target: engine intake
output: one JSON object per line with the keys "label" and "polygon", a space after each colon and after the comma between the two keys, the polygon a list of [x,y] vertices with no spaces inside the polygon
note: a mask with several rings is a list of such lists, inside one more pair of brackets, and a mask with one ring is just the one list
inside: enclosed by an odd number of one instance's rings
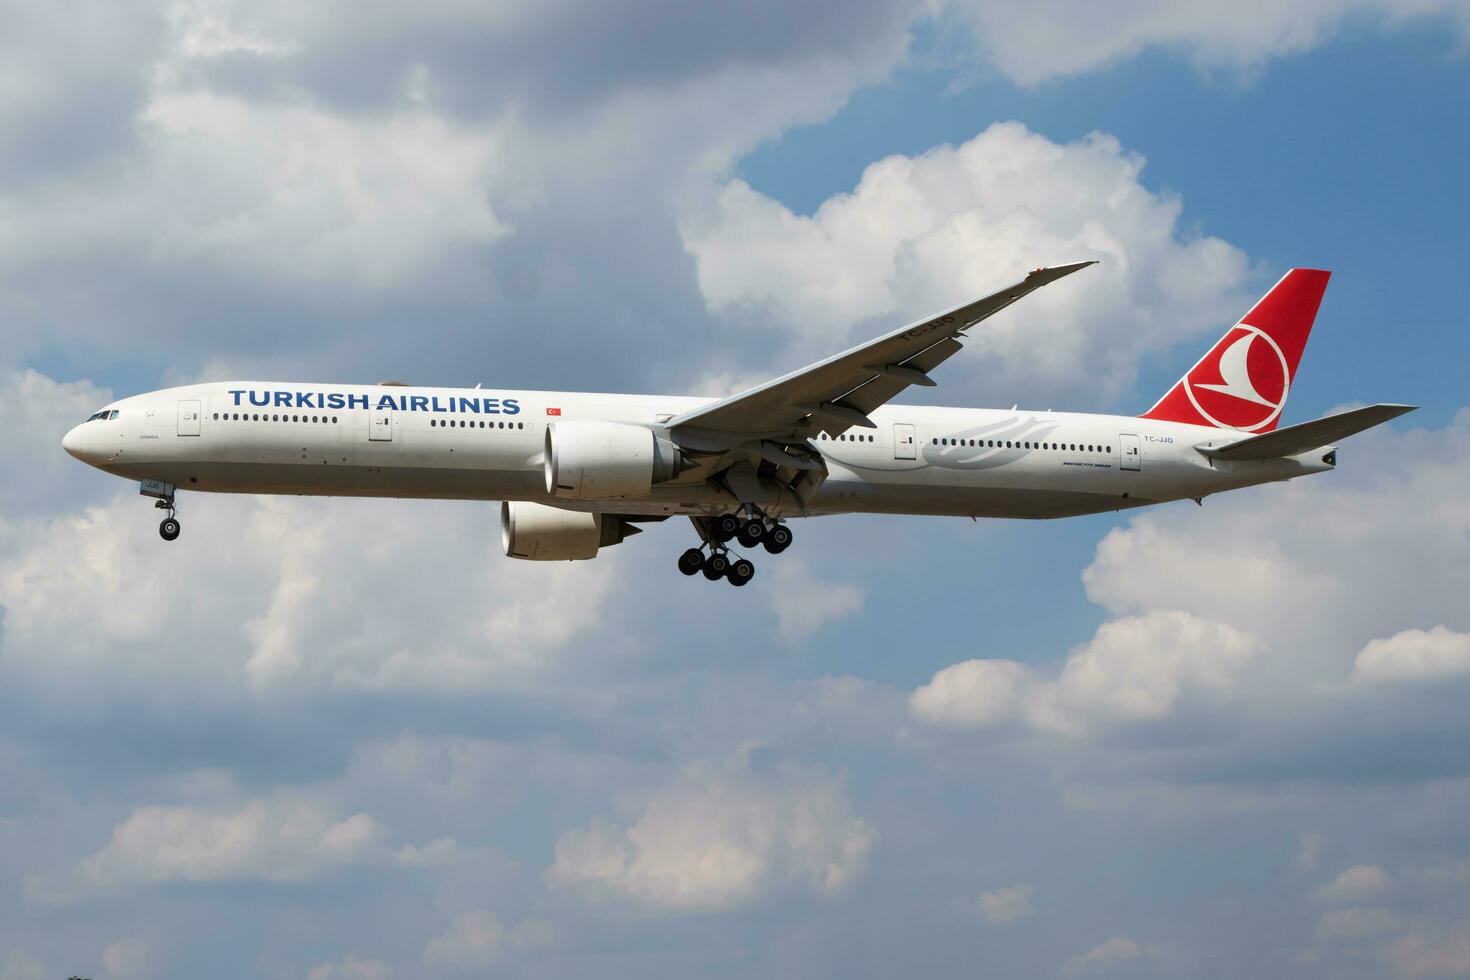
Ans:
{"label": "engine intake", "polygon": [[550,495],[572,499],[603,499],[647,496],[653,484],[670,480],[688,467],[677,447],[670,440],[659,438],[648,428],[632,424],[590,420],[580,420],[548,424],[545,436],[544,471],[546,490]]}
{"label": "engine intake", "polygon": [[506,556],[513,558],[544,561],[563,560],[584,560],[596,557],[599,548],[617,544],[641,529],[614,515],[571,511],[536,503],[520,501],[502,503],[501,518],[502,542]]}

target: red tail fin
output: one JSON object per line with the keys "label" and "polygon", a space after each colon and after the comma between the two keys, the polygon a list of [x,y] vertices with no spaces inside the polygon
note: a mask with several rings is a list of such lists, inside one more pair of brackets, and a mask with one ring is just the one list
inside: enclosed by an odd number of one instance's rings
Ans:
{"label": "red tail fin", "polygon": [[1253,432],[1267,432],[1276,428],[1331,272],[1321,270],[1293,269],[1284,276],[1179,382],[1142,417]]}

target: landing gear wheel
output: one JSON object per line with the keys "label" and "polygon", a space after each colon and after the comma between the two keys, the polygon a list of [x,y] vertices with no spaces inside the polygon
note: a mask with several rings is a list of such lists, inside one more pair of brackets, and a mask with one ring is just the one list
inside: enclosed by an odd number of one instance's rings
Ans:
{"label": "landing gear wheel", "polygon": [[762,542],[767,552],[774,555],[779,554],[788,548],[792,542],[793,535],[789,528],[782,525],[776,525],[767,532]]}
{"label": "landing gear wheel", "polygon": [[159,533],[163,540],[168,541],[172,541],[178,538],[181,531],[180,523],[173,517],[163,519],[159,526]]}
{"label": "landing gear wheel", "polygon": [[701,569],[707,580],[714,581],[727,575],[731,564],[727,556],[722,553],[716,552],[704,559]]}
{"label": "landing gear wheel", "polygon": [[741,530],[741,523],[739,517],[734,514],[724,514],[714,519],[711,526],[715,538],[722,543],[727,542],[734,538]]}
{"label": "landing gear wheel", "polygon": [[738,588],[748,583],[753,577],[755,570],[753,563],[743,557],[732,564],[727,575],[729,582]]}
{"label": "landing gear wheel", "polygon": [[678,568],[685,576],[692,576],[700,571],[704,561],[703,552],[698,548],[690,548],[683,553],[678,560]]}
{"label": "landing gear wheel", "polygon": [[758,519],[751,518],[742,523],[737,536],[740,543],[743,547],[753,547],[761,541],[765,534],[765,525]]}

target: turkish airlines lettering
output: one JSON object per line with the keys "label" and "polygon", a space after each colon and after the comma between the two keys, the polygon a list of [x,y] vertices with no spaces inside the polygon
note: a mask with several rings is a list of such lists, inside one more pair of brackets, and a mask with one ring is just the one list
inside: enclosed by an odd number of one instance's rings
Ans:
{"label": "turkish airlines lettering", "polygon": [[690,518],[698,539],[677,561],[681,572],[744,586],[754,575],[754,562],[731,546],[778,555],[792,544],[791,518],[846,513],[1054,519],[1188,499],[1329,470],[1336,465],[1335,441],[1411,411],[1411,405],[1380,404],[1282,428],[1279,423],[1330,273],[1294,268],[1207,352],[1153,407],[1139,417],[890,404],[908,386],[934,386],[930,372],[961,349],[970,329],[1028,294],[1094,263],[1085,262],[1037,270],[1009,287],[728,398],[348,385],[228,382],[191,385],[122,398],[67,433],[65,451],[94,467],[133,481],[167,513],[159,528],[164,540],[177,539],[176,491],[501,500],[503,550],[511,557],[534,560],[586,560],[651,524],[679,514]]}

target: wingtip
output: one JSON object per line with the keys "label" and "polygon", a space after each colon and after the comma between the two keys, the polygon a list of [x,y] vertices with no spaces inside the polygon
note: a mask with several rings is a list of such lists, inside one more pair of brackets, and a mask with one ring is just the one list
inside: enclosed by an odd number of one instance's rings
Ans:
{"label": "wingtip", "polygon": [[1062,277],[1092,265],[1098,264],[1100,260],[1087,260],[1083,261],[1046,267],[1038,267],[1029,274],[1028,278],[1035,276],[1044,276],[1053,279]]}

